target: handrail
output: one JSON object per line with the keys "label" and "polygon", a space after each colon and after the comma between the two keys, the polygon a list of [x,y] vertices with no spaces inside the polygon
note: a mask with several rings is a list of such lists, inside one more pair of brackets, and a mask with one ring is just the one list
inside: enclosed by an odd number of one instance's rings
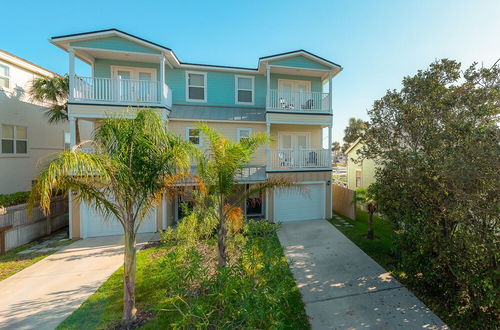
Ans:
{"label": "handrail", "polygon": [[329,158],[329,149],[309,148],[302,148],[300,149],[272,149],[270,152],[270,162],[269,166],[271,169],[294,168],[330,168],[331,164]]}
{"label": "handrail", "polygon": [[317,92],[294,92],[289,90],[277,89],[270,89],[267,107],[269,109],[277,110],[285,112],[318,112],[327,113],[331,112],[329,93]]}

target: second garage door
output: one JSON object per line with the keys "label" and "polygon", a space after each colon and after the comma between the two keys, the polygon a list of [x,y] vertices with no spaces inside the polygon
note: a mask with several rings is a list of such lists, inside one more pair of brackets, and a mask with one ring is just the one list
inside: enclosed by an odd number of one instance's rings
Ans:
{"label": "second garage door", "polygon": [[293,188],[277,189],[274,194],[274,220],[283,222],[290,221],[325,219],[325,182],[319,183],[304,183],[303,185],[305,189],[302,191]]}

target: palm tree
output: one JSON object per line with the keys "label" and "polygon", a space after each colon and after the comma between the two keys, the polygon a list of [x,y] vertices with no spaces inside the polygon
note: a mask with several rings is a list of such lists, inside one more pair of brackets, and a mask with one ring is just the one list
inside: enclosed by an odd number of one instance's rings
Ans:
{"label": "palm tree", "polygon": [[[38,102],[48,104],[49,108],[46,110],[45,114],[48,118],[49,123],[57,123],[68,120],[68,111],[69,83],[69,75],[62,76],[44,77],[38,77],[33,79],[31,86],[28,92],[32,100]],[[78,118],[75,118],[75,129],[76,143],[80,144],[80,136]]]}
{"label": "palm tree", "polygon": [[227,263],[226,245],[227,227],[229,221],[234,222],[243,221],[243,211],[239,206],[250,196],[268,189],[291,187],[296,187],[287,179],[275,179],[252,185],[247,191],[242,192],[239,185],[234,181],[237,175],[251,159],[258,148],[270,142],[270,137],[264,133],[255,134],[238,142],[234,142],[205,125],[199,125],[198,127],[207,144],[207,153],[199,159],[198,175],[201,179],[202,187],[201,192],[203,196],[201,200],[205,203],[204,208],[207,212],[212,212],[212,216],[218,220],[217,234],[218,238],[218,263],[219,267],[225,267]]}
{"label": "palm tree", "polygon": [[353,203],[359,203],[363,204],[366,208],[369,214],[368,221],[368,230],[366,238],[370,240],[374,240],[375,238],[374,234],[373,221],[373,216],[376,211],[376,203],[369,188],[360,187],[355,190],[354,196]]}
{"label": "palm tree", "polygon": [[124,286],[124,306],[122,320],[124,326],[128,326],[135,318],[136,311],[135,302],[136,235],[140,225],[147,214],[156,205],[160,203],[163,194],[173,193],[175,180],[188,168],[192,145],[167,132],[159,116],[151,110],[138,109],[135,119],[117,118],[105,118],[94,132],[93,144],[95,149],[93,153],[78,152],[78,145],[70,150],[59,153],[42,169],[32,189],[28,205],[33,206],[39,201],[41,208],[46,212],[50,211],[50,199],[52,195],[61,192],[67,193],[70,189],[74,197],[94,206],[109,221],[113,219],[119,222],[124,230],[125,245],[123,282]]}

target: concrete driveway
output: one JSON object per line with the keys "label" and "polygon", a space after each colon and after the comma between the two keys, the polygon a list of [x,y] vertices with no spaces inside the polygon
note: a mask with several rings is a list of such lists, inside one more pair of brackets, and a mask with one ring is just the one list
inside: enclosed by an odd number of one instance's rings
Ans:
{"label": "concrete driveway", "polygon": [[447,326],[418,299],[380,266],[326,220],[284,222],[278,234],[301,294],[313,329],[359,329],[363,328],[380,329],[447,329]]}
{"label": "concrete driveway", "polygon": [[[102,285],[105,280],[123,264],[123,236],[109,236],[107,237],[91,238],[78,241],[6,279],[0,282],[0,329],[52,329],[56,327]],[[157,234],[138,234],[138,243],[157,239]]]}

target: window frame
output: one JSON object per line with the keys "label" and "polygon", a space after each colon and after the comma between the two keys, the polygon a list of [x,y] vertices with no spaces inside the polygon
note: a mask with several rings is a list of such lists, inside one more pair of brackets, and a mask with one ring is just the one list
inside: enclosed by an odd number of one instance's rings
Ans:
{"label": "window frame", "polygon": [[[28,154],[28,126],[19,125],[7,124],[3,123],[1,124],[0,125],[0,155],[5,156],[27,156]],[[13,152],[11,153],[5,153],[1,147],[1,142],[4,140],[8,140],[13,142]],[[6,126],[11,126],[13,129],[13,138],[4,138],[3,135],[3,127]],[[26,142],[26,151],[25,153],[21,153],[17,152],[17,141],[22,141]],[[24,128],[26,131],[26,137],[27,138],[23,139],[17,137],[17,128]]]}
{"label": "window frame", "polygon": [[11,85],[10,66],[2,62],[0,65],[1,66],[6,68],[7,74],[6,76],[0,74],[0,78],[8,80],[7,81],[7,86],[5,87],[0,86],[0,89],[10,89],[11,87]]}
{"label": "window frame", "polygon": [[190,131],[191,129],[195,129],[199,130],[199,143],[197,144],[192,144],[198,147],[202,146],[203,145],[202,140],[202,135],[201,131],[198,127],[192,126],[190,126],[185,128],[186,138],[187,141],[193,143],[190,141],[190,137],[193,137],[190,135]]}
{"label": "window frame", "polygon": [[[362,187],[362,170],[360,169],[356,169],[355,174],[355,186],[356,188],[361,187]],[[358,183],[358,177],[359,179],[359,186]],[[358,175],[359,173],[359,177]]]}
{"label": "window frame", "polygon": [[[255,78],[254,76],[242,75],[235,75],[235,104],[248,105],[254,105],[255,101]],[[239,101],[238,96],[238,91],[241,90],[246,91],[250,91],[247,89],[243,89],[239,88],[238,83],[238,78],[244,78],[251,79],[252,89],[251,88],[252,96],[251,102],[243,102]]]}
{"label": "window frame", "polygon": [[237,141],[238,143],[241,142],[241,132],[244,131],[249,131],[249,138],[253,133],[253,129],[251,128],[245,127],[247,128],[243,127],[242,128],[238,128],[237,131]]}
{"label": "window frame", "polygon": [[[185,74],[185,85],[186,101],[189,102],[195,102],[206,103],[207,101],[207,88],[208,90],[207,81],[207,72],[191,71],[186,71]],[[189,76],[190,74],[194,74],[203,75],[204,87],[203,85],[204,91],[204,97],[201,101],[201,99],[191,99],[189,96],[189,86],[190,88],[189,81]],[[201,88],[200,86],[190,86],[192,87],[196,87]]]}

